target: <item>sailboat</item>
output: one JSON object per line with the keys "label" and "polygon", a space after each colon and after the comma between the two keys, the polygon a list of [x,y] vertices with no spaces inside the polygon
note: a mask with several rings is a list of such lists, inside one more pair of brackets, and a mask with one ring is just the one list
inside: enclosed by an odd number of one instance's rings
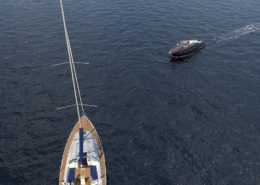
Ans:
{"label": "sailboat", "polygon": [[[59,185],[106,185],[107,183],[106,166],[104,153],[101,141],[95,128],[84,112],[79,86],[73,58],[68,34],[66,26],[62,0],[60,0],[63,22],[66,40],[69,58],[72,79],[77,110],[78,120],[76,124],[72,130],[68,139],[64,150],[60,168]],[[80,106],[81,110],[82,113],[80,113]]]}

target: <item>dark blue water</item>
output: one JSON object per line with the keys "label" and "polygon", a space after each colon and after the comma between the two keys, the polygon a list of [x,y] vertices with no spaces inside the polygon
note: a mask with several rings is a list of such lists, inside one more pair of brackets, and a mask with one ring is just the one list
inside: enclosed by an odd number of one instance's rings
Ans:
{"label": "dark blue water", "polygon": [[[110,185],[152,185],[163,184],[193,185],[210,184],[237,185],[260,184],[260,121],[260,57],[259,50],[260,36],[259,1],[221,0],[217,2],[168,0],[164,1],[146,0],[121,1],[107,0],[100,1],[64,0],[65,14],[75,62],[89,62],[89,65],[77,64],[77,72],[84,103],[98,105],[98,108],[86,107],[85,111],[97,129],[104,148]],[[76,108],[70,108],[57,111],[54,109],[75,103],[70,74],[69,65],[50,66],[59,63],[68,62],[67,52],[59,1],[14,0],[2,1],[0,8],[0,133],[1,138],[0,167],[0,184],[6,185],[23,184],[57,184],[59,179],[59,168],[64,147],[70,132],[77,120]],[[183,39],[201,39],[209,41],[207,47],[192,57],[181,62],[171,62],[168,53],[170,46]]]}

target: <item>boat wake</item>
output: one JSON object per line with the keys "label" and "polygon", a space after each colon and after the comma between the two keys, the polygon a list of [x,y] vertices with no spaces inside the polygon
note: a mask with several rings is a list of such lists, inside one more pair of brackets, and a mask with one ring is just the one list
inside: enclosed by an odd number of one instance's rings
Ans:
{"label": "boat wake", "polygon": [[229,40],[234,39],[236,39],[244,35],[254,32],[259,32],[260,30],[260,23],[254,23],[256,24],[251,24],[241,28],[235,30],[228,33],[222,35],[217,38],[216,37],[216,42],[220,42]]}

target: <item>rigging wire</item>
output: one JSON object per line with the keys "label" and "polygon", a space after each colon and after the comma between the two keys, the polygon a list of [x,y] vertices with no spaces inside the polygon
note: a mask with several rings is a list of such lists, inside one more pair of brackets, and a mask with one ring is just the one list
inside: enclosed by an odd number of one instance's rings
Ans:
{"label": "rigging wire", "polygon": [[[63,62],[65,63],[60,63],[51,65],[52,67],[65,64],[70,63],[68,62]],[[82,64],[86,64],[86,65],[90,63],[80,62],[74,62],[74,64],[77,63]]]}
{"label": "rigging wire", "polygon": [[[56,110],[59,110],[70,107],[74,106],[77,104],[73,104],[71,105],[65,106],[58,108],[54,109]],[[95,107],[95,108],[99,106],[95,105],[83,104],[83,106],[94,107]]]}
{"label": "rigging wire", "polygon": [[79,87],[78,83],[77,76],[74,63],[72,52],[70,44],[70,42],[66,25],[65,17],[64,12],[62,0],[60,0],[61,9],[62,13],[63,22],[65,35],[67,46],[68,53],[70,66],[72,81],[73,85],[74,93],[76,104],[77,109],[78,119],[80,123],[80,127],[82,127],[80,120],[80,115],[79,108],[78,97],[80,100],[80,102],[83,113],[84,111],[81,96]]}

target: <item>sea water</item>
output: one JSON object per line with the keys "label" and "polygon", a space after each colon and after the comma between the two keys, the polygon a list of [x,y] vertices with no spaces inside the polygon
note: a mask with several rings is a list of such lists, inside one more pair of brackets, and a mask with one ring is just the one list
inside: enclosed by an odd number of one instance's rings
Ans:
{"label": "sea water", "polygon": [[[164,1],[146,0],[121,1],[109,0],[100,1],[64,0],[65,15],[75,62],[89,63],[89,65],[75,64],[84,104],[98,105],[98,108],[85,107],[85,111],[98,131],[104,149],[107,165],[108,181],[110,185],[148,185],[167,184],[190,185],[213,184],[259,184],[260,154],[259,144],[260,140],[260,97],[260,63],[259,56],[260,30],[259,9],[260,5],[259,1],[225,0],[210,2],[205,0],[193,1],[168,0]],[[55,109],[75,103],[69,65],[52,65],[68,62],[67,51],[59,1],[10,0],[1,2],[0,11],[0,96],[0,115],[1,119],[0,130],[1,141],[0,164],[0,184],[10,185],[17,184],[58,184],[59,176],[59,169],[65,144],[73,127],[77,120],[76,107],[58,110]],[[207,41],[207,47],[187,60],[175,62],[171,61],[168,52],[172,45],[182,39],[199,39]]]}

